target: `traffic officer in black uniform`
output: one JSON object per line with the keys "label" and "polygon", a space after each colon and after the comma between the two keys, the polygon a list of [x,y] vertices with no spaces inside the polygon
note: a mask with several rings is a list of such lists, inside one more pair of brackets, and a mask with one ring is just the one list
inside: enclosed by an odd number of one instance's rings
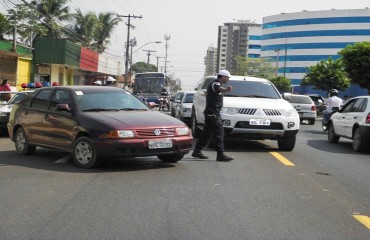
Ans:
{"label": "traffic officer in black uniform", "polygon": [[203,131],[201,136],[199,139],[191,156],[202,159],[208,159],[208,156],[205,156],[200,150],[207,144],[210,137],[213,132],[216,141],[217,161],[230,161],[234,158],[224,154],[224,130],[221,117],[220,115],[220,111],[223,106],[223,93],[228,92],[232,90],[232,86],[223,87],[222,85],[228,82],[231,76],[228,70],[221,70],[217,75],[217,79],[208,85],[207,89],[206,100],[206,106],[204,111],[205,119],[205,123]]}

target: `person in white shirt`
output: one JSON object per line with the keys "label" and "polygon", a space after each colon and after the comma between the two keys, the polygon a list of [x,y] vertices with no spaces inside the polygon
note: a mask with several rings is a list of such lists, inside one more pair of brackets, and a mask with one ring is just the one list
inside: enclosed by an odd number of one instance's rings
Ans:
{"label": "person in white shirt", "polygon": [[333,107],[337,107],[340,108],[343,104],[343,100],[337,96],[339,92],[335,89],[333,89],[329,91],[329,98],[325,100],[326,110],[323,111],[323,120],[322,120],[324,125],[327,125],[328,121],[329,123],[330,115],[332,112]]}

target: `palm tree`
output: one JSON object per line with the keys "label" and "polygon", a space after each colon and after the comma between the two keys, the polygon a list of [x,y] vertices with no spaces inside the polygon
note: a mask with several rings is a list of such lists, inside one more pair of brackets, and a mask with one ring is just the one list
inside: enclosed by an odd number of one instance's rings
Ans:
{"label": "palm tree", "polygon": [[96,15],[96,13],[91,11],[84,15],[83,14],[79,8],[76,13],[72,15],[74,20],[72,26],[70,27],[77,38],[76,43],[80,43],[81,45],[82,46],[87,47],[91,47],[95,42],[94,37],[95,39],[95,34],[97,30],[98,25],[98,21]]}
{"label": "palm tree", "polygon": [[115,14],[110,12],[106,12],[108,13],[99,13],[98,20],[98,25],[97,30],[95,34],[95,43],[94,45],[96,50],[101,53],[108,47],[110,35],[111,35],[113,31],[116,26],[121,20],[121,18],[115,17],[114,18]]}
{"label": "palm tree", "polygon": [[41,20],[48,31],[47,36],[51,38],[59,38],[63,36],[63,30],[62,22],[70,19],[71,17],[70,10],[69,6],[65,5],[71,0],[32,0],[31,4],[41,15],[40,21]]}
{"label": "palm tree", "polygon": [[8,22],[7,17],[0,13],[0,40],[4,40],[4,35],[7,35],[9,32],[10,28],[9,21]]}

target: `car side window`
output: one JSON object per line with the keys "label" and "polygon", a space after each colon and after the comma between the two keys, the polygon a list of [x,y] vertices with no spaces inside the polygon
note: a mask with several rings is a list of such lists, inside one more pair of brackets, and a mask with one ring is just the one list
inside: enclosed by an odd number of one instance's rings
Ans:
{"label": "car side window", "polygon": [[33,98],[30,106],[33,108],[43,109],[47,109],[48,107],[48,99],[51,92],[51,89],[46,89],[48,90],[40,90],[34,98]]}
{"label": "car side window", "polygon": [[355,104],[356,99],[351,99],[350,101],[343,106],[342,111],[344,113],[351,112],[354,104]]}
{"label": "car side window", "polygon": [[359,99],[354,103],[353,107],[352,112],[362,112],[366,109],[363,108],[364,104],[364,100],[366,99]]}
{"label": "car side window", "polygon": [[71,99],[69,94],[68,91],[62,90],[57,90],[53,93],[49,108],[49,110],[55,110],[57,104],[68,104],[70,108],[71,106]]}

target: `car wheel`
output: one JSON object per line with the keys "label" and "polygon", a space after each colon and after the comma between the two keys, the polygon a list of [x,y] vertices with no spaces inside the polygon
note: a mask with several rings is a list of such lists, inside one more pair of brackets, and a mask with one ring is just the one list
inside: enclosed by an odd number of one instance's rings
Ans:
{"label": "car wheel", "polygon": [[201,131],[198,127],[197,118],[196,120],[195,112],[193,111],[191,119],[191,124],[192,134],[194,138],[196,138],[200,137],[201,133]]}
{"label": "car wheel", "polygon": [[23,128],[19,128],[16,132],[14,137],[15,147],[17,152],[22,155],[31,155],[35,153],[36,147],[35,146],[29,145],[27,136]]}
{"label": "car wheel", "polygon": [[279,139],[278,140],[278,144],[279,150],[284,151],[292,151],[294,149],[296,141],[296,135],[291,135],[293,136],[286,136]]}
{"label": "car wheel", "polygon": [[94,146],[88,137],[79,137],[74,143],[72,155],[73,155],[74,162],[76,166],[83,168],[92,168],[98,166],[98,161],[96,151]]}
{"label": "car wheel", "polygon": [[357,128],[354,130],[353,137],[353,149],[357,152],[365,152],[367,149],[367,142],[363,140],[365,139],[363,135],[362,136],[359,128]]}
{"label": "car wheel", "polygon": [[329,143],[338,143],[338,142],[340,138],[340,137],[335,134],[335,132],[333,124],[329,124],[327,131],[328,129],[328,139]]}
{"label": "car wheel", "polygon": [[184,156],[184,154],[173,154],[171,155],[160,155],[156,156],[163,162],[168,163],[175,163],[181,160]]}
{"label": "car wheel", "polygon": [[309,125],[314,125],[315,123],[315,119],[312,119],[308,120]]}

